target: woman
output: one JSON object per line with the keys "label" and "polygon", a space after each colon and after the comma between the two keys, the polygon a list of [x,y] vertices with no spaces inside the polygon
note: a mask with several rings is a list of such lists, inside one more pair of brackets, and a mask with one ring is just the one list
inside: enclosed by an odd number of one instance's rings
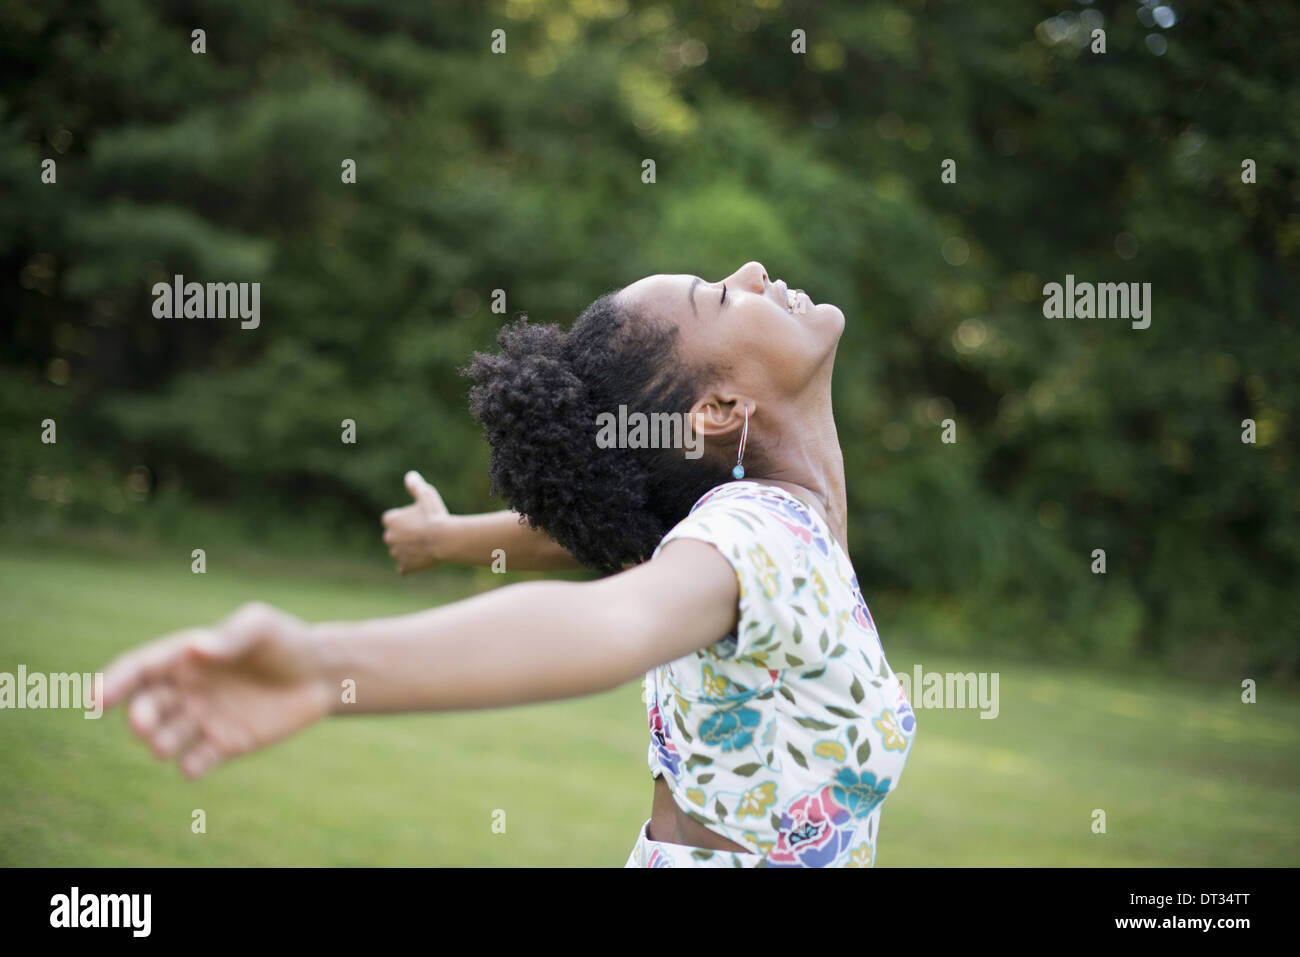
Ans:
{"label": "woman", "polygon": [[[308,625],[264,604],[247,605],[216,627],[180,632],[124,655],[105,674],[106,707],[130,698],[130,727],[191,777],[332,714],[495,707],[591,694],[644,675],[654,793],[652,810],[629,857],[628,866],[872,866],[881,803],[896,784],[914,734],[914,716],[881,647],[847,554],[844,472],[831,406],[831,375],[844,314],[769,279],[761,264],[752,261],[718,283],[687,275],[654,275],[594,301],[568,333],[522,320],[501,331],[501,353],[473,357],[471,407],[490,441],[492,486],[528,524],[507,513],[462,518],[443,555],[414,556],[397,514],[387,513],[390,543],[409,568],[444,556],[486,561],[491,549],[504,546],[512,567],[558,567],[571,561],[608,574],[591,582],[523,582],[429,611],[389,619]],[[598,421],[621,410],[683,414],[704,448],[651,448],[642,440],[597,441]],[[414,476],[407,483],[430,522],[446,513],[435,491]]]}

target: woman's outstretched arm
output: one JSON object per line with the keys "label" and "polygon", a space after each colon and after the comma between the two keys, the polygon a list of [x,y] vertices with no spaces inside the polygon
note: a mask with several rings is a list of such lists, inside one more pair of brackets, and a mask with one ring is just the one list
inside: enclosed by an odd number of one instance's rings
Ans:
{"label": "woman's outstretched arm", "polygon": [[387,619],[307,625],[267,605],[247,605],[220,625],[180,632],[141,647],[114,661],[105,672],[105,708],[129,701],[129,723],[162,760],[177,759],[184,773],[195,778],[220,762],[278,741],[323,717],[334,714],[476,709],[575,697],[612,689],[652,668],[712,643],[734,628],[738,593],[736,575],[726,559],[707,543],[685,539],[670,542],[655,560],[593,582],[531,582],[516,584],[429,611]]}
{"label": "woman's outstretched arm", "polygon": [[483,567],[493,562],[495,549],[503,549],[507,570],[544,571],[580,569],[582,565],[566,550],[542,531],[528,527],[517,512],[506,510],[482,514],[454,515],[449,512],[436,489],[415,472],[408,472],[404,482],[414,501],[408,505],[383,512],[384,540],[402,575],[433,568],[444,562]]}

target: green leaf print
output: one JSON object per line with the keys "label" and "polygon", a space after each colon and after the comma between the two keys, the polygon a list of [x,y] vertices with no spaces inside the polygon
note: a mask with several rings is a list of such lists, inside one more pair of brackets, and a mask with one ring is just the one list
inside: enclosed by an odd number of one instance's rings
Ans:
{"label": "green leaf print", "polygon": [[801,667],[804,663],[803,659],[797,657],[786,653],[785,656],[788,666],[793,667]]}
{"label": "green leaf print", "polygon": [[807,769],[808,765],[805,756],[796,748],[791,744],[787,743],[787,749],[799,765]]}
{"label": "green leaf print", "polygon": [[796,592],[806,583],[807,579],[804,577],[796,577],[792,579],[792,583]]}
{"label": "green leaf print", "polygon": [[840,643],[830,652],[829,657],[836,658],[834,657],[839,657],[846,653],[848,649],[844,644]]}
{"label": "green leaf print", "polygon": [[851,744],[856,742],[857,738],[858,730],[855,725],[850,725],[847,732],[847,736]]}
{"label": "green leaf print", "polygon": [[727,813],[726,809],[719,799],[715,803],[715,811],[719,820],[722,820],[726,818]]}
{"label": "green leaf print", "polygon": [[713,764],[713,759],[707,756],[698,754],[691,754],[686,763],[686,770],[692,770],[697,766],[703,766]]}
{"label": "green leaf print", "polygon": [[[735,774],[743,776],[751,776],[763,766],[757,763],[748,763],[732,769]],[[702,777],[700,782],[703,782]]]}
{"label": "green leaf print", "polygon": [[802,640],[802,630],[799,623],[795,622],[792,635],[794,644],[799,644]]}
{"label": "green leaf print", "polygon": [[773,829],[779,831],[781,826],[781,816],[778,812],[773,812],[769,819]]}
{"label": "green leaf print", "polygon": [[819,639],[819,646],[822,651],[825,652],[829,645],[829,638],[827,632],[823,630]]}
{"label": "green leaf print", "polygon": [[795,703],[796,699],[793,693],[788,688],[783,685],[780,685],[777,690],[788,700],[792,703]]}
{"label": "green leaf print", "polygon": [[709,772],[698,776],[697,781],[700,784],[708,784],[715,776],[715,772]]}
{"label": "green leaf print", "polygon": [[827,706],[825,710],[840,717],[853,719],[861,717],[859,714],[849,709],[836,706]]}
{"label": "green leaf print", "polygon": [[714,855],[715,851],[704,849],[696,849],[691,852],[692,857],[697,860],[703,861],[711,859]]}
{"label": "green leaf print", "polygon": [[850,692],[855,702],[861,703],[864,697],[865,692],[857,678],[855,676],[850,688]]}
{"label": "green leaf print", "polygon": [[799,676],[802,680],[813,680],[819,678],[824,674],[826,670],[825,666],[813,671],[807,672]]}
{"label": "green leaf print", "polygon": [[835,726],[830,723],[824,722],[808,717],[797,717],[796,715],[795,720],[801,726],[817,730],[829,730]]}
{"label": "green leaf print", "polygon": [[870,742],[869,738],[865,736],[856,753],[858,764],[863,767],[868,761],[871,751]]}
{"label": "green leaf print", "polygon": [[688,742],[693,741],[693,738],[687,730],[683,721],[679,713],[674,712],[674,720],[684,738]]}

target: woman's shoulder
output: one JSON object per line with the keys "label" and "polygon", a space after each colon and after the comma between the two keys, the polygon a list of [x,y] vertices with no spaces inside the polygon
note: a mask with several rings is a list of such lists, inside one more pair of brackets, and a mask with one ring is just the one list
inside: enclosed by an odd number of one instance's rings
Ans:
{"label": "woman's shoulder", "polygon": [[751,480],[730,480],[714,487],[699,498],[692,508],[691,512],[723,502],[751,502],[774,508],[780,507],[792,503],[798,507],[803,504],[789,492],[777,486],[761,483]]}
{"label": "woman's shoulder", "polygon": [[730,637],[735,647],[724,643],[714,646],[712,656],[765,669],[799,668],[811,672],[847,652],[857,640],[875,644],[874,631],[847,555],[834,542],[822,518],[795,495],[777,486],[739,481],[716,487],[701,497],[689,515],[667,534],[660,547],[677,537],[708,541],[731,564],[738,581],[736,630]]}
{"label": "woman's shoulder", "polygon": [[731,530],[731,534],[809,548],[813,554],[828,558],[832,557],[832,539],[822,520],[799,498],[782,488],[751,481],[741,480],[724,483],[710,490],[698,499],[690,512],[669,534],[681,533],[693,526],[713,524]]}

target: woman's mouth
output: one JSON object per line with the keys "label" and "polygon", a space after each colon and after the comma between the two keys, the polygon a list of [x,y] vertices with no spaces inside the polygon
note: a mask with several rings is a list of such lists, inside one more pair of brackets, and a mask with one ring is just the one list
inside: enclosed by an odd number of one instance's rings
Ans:
{"label": "woman's mouth", "polygon": [[777,279],[776,284],[779,288],[788,312],[792,314],[806,314],[814,305],[810,297],[802,289],[790,289],[784,280]]}
{"label": "woman's mouth", "polygon": [[786,289],[787,307],[791,313],[798,314],[804,314],[813,304],[810,297],[802,290],[796,289],[792,290]]}

